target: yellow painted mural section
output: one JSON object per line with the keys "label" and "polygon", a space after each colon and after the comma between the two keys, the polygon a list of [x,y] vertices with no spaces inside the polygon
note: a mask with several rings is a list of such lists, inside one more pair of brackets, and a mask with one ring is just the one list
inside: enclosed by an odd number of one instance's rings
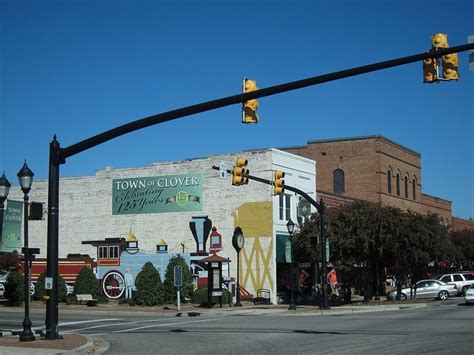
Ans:
{"label": "yellow painted mural section", "polygon": [[235,227],[240,226],[245,237],[245,244],[244,248],[241,252],[240,263],[240,278],[239,283],[250,292],[254,292],[261,288],[268,288],[273,289],[274,282],[271,271],[273,250],[273,226],[272,205],[271,201],[260,202],[244,203],[233,213]]}

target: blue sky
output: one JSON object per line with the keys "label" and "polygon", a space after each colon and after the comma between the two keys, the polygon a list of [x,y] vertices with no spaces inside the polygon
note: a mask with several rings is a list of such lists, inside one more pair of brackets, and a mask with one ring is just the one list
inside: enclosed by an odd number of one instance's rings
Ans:
{"label": "blue sky", "polygon": [[[466,44],[468,35],[474,35],[474,2],[469,0],[435,1],[297,1],[215,0],[187,1],[77,1],[28,1],[0,0],[0,169],[14,185],[18,185],[16,174],[26,158],[37,179],[47,179],[49,143],[55,133],[63,148],[114,127],[158,113],[240,93],[242,76],[256,79],[261,88],[426,51],[431,48],[431,36],[438,32],[447,33],[450,46]],[[422,154],[422,192],[452,201],[453,215],[465,218],[474,217],[474,127],[474,73],[468,69],[468,53],[460,53],[460,81],[428,85],[423,83],[420,62],[259,99],[261,121],[256,125],[240,124],[240,104],[180,119],[129,134],[69,158],[61,168],[61,177],[91,175],[106,166],[115,168],[147,166],[154,162],[171,161],[258,148],[304,145],[307,141],[379,134]]]}

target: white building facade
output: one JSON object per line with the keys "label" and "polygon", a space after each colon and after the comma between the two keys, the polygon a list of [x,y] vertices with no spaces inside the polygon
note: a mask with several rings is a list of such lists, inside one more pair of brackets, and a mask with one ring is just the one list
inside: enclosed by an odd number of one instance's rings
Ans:
{"label": "white building facade", "polygon": [[[90,245],[83,245],[83,241],[120,237],[132,231],[138,240],[140,251],[155,253],[160,240],[166,241],[170,253],[184,252],[193,253],[197,248],[188,223],[196,216],[207,216],[222,236],[223,250],[217,255],[231,259],[229,275],[236,278],[237,258],[231,240],[235,227],[241,226],[245,237],[245,245],[240,256],[240,284],[250,293],[255,295],[257,290],[263,288],[270,290],[272,302],[276,302],[278,276],[276,264],[284,262],[285,240],[288,236],[286,224],[290,217],[296,224],[299,197],[286,190],[283,195],[273,196],[273,186],[250,180],[246,186],[232,186],[230,173],[223,179],[218,171],[211,168],[224,162],[231,171],[237,157],[247,158],[250,175],[272,180],[275,169],[285,171],[285,184],[293,186],[305,192],[316,200],[316,163],[312,160],[275,149],[265,149],[229,154],[217,155],[205,158],[153,164],[144,168],[110,169],[98,170],[95,175],[60,179],[59,196],[59,258],[71,253],[88,254],[96,258],[96,250]],[[29,246],[42,249],[39,257],[46,257],[47,245],[47,218],[48,180],[34,181],[30,194],[30,201],[43,202],[45,213],[43,220],[29,222]],[[22,201],[23,196],[19,188],[12,188],[8,200]],[[206,249],[210,250],[208,239]]]}

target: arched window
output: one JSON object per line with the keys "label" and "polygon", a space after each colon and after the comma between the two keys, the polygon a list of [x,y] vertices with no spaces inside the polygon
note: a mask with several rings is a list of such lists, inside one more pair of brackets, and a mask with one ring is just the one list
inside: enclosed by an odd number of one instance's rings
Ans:
{"label": "arched window", "polygon": [[341,169],[336,169],[333,174],[333,189],[334,193],[344,193],[345,191],[344,171]]}
{"label": "arched window", "polygon": [[387,185],[388,193],[391,194],[392,192],[392,173],[390,169],[387,172]]}
{"label": "arched window", "polygon": [[416,178],[414,178],[412,184],[413,200],[416,200]]}
{"label": "arched window", "polygon": [[396,180],[396,188],[397,196],[400,196],[400,175],[397,171]]}
{"label": "arched window", "polygon": [[408,177],[406,176],[405,175],[404,182],[405,198],[409,199],[408,198]]}

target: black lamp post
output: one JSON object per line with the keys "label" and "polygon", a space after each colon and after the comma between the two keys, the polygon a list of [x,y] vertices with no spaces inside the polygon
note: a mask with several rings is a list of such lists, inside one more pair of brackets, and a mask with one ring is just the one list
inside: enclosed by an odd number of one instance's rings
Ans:
{"label": "black lamp post", "polygon": [[235,249],[237,253],[237,276],[236,289],[237,287],[236,294],[236,303],[233,305],[237,307],[242,307],[240,296],[240,253],[242,249],[244,246],[245,240],[243,232],[241,228],[240,227],[236,227],[233,234],[232,241],[233,246]]}
{"label": "black lamp post", "polygon": [[290,301],[289,305],[288,310],[296,310],[296,306],[294,302],[294,284],[295,282],[293,266],[293,236],[295,225],[295,223],[290,219],[286,224],[289,235],[290,243],[291,256],[290,269]]}
{"label": "black lamp post", "polygon": [[28,167],[25,159],[25,162],[21,170],[17,174],[21,188],[24,194],[24,245],[23,249],[24,261],[24,288],[25,310],[25,315],[23,323],[23,330],[19,338],[19,342],[34,341],[35,337],[31,329],[32,324],[29,317],[30,297],[30,266],[29,262],[30,258],[30,253],[28,245],[28,194],[31,188],[34,174]]}
{"label": "black lamp post", "polygon": [[1,242],[3,227],[4,207],[4,203],[8,196],[10,189],[11,185],[7,178],[6,177],[4,171],[2,175],[0,178],[0,240]]}

